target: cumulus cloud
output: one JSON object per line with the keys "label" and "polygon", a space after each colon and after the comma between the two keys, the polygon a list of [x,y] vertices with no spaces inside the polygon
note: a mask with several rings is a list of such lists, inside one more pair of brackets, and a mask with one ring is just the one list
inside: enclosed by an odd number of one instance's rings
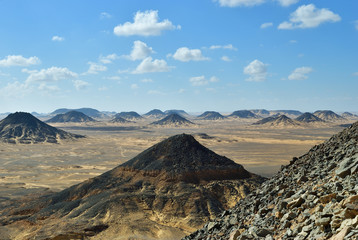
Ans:
{"label": "cumulus cloud", "polygon": [[262,4],[267,0],[216,0],[214,1],[219,2],[220,6],[225,7],[229,7],[246,6],[253,6]]}
{"label": "cumulus cloud", "polygon": [[21,83],[17,81],[16,82],[10,83],[7,84],[4,88],[0,89],[0,96],[9,97],[16,97],[14,98],[22,97],[26,95],[32,91],[32,87],[27,84]]}
{"label": "cumulus cloud", "polygon": [[296,68],[288,77],[289,80],[304,80],[308,78],[307,74],[311,73],[314,70],[310,67],[299,67],[301,68]]}
{"label": "cumulus cloud", "polygon": [[27,72],[30,74],[26,80],[26,83],[43,82],[56,82],[61,80],[78,78],[76,77],[79,75],[71,71],[67,68],[51,67],[52,68],[43,69],[39,71],[36,70]]}
{"label": "cumulus cloud", "polygon": [[60,90],[60,88],[58,86],[54,85],[49,85],[45,83],[41,83],[38,87],[39,90],[47,92],[56,92]]}
{"label": "cumulus cloud", "polygon": [[107,71],[107,67],[103,65],[98,64],[93,62],[88,62],[88,63],[90,66],[88,70],[85,74],[99,74],[97,73],[102,72]]}
{"label": "cumulus cloud", "polygon": [[165,60],[161,60],[157,59],[153,60],[151,57],[147,57],[142,61],[132,73],[134,74],[138,74],[154,72],[166,72],[170,71],[171,67],[168,66]]}
{"label": "cumulus cloud", "polygon": [[147,44],[141,41],[135,41],[131,52],[128,58],[134,61],[136,60],[140,60],[144,59],[149,56],[154,52],[152,48],[147,46]]}
{"label": "cumulus cloud", "polygon": [[232,61],[231,60],[228,56],[223,56],[222,55],[221,60],[228,62]]}
{"label": "cumulus cloud", "polygon": [[209,58],[204,57],[200,49],[190,49],[186,47],[182,47],[178,49],[177,49],[173,56],[174,59],[184,62],[193,61],[200,61],[209,60]]}
{"label": "cumulus cloud", "polygon": [[100,56],[99,61],[103,63],[104,64],[109,64],[113,62],[115,60],[119,58],[119,56],[114,53],[112,54],[110,54],[106,56]]}
{"label": "cumulus cloud", "polygon": [[244,74],[246,74],[250,76],[250,77],[245,80],[247,81],[253,81],[258,82],[265,81],[267,76],[267,64],[265,64],[262,62],[256,59],[257,60],[252,61],[249,65],[244,68]]}
{"label": "cumulus cloud", "polygon": [[107,19],[112,18],[112,15],[106,12],[101,12],[100,15],[100,19]]}
{"label": "cumulus cloud", "polygon": [[133,23],[129,22],[119,25],[114,28],[114,34],[118,36],[130,36],[134,35],[147,36],[156,36],[160,35],[163,30],[169,30],[180,29],[180,25],[176,26],[172,24],[172,22],[167,19],[163,20],[164,21],[159,22],[158,11],[151,10],[143,12],[139,11],[134,15]]}
{"label": "cumulus cloud", "polygon": [[206,79],[204,75],[201,76],[193,77],[192,76],[189,80],[193,87],[194,86],[203,86],[209,84],[211,82],[217,82],[220,80],[217,77],[213,76],[209,79]]}
{"label": "cumulus cloud", "polygon": [[277,0],[281,6],[287,7],[288,6],[295,4],[299,2],[299,0]]}
{"label": "cumulus cloud", "polygon": [[76,89],[77,90],[81,90],[86,89],[89,85],[89,83],[85,81],[81,80],[73,80],[73,84]]}
{"label": "cumulus cloud", "polygon": [[21,55],[9,55],[3,59],[0,60],[0,67],[4,67],[21,66],[27,66],[34,65],[42,63],[41,62],[39,58],[35,56],[27,58],[26,58]]}
{"label": "cumulus cloud", "polygon": [[337,22],[341,20],[340,16],[325,8],[321,9],[317,9],[313,3],[308,5],[303,5],[298,8],[295,12],[291,13],[289,21],[282,22],[278,27],[278,29],[294,29],[301,28],[299,29],[313,28],[317,27],[323,23],[328,22]]}
{"label": "cumulus cloud", "polygon": [[53,41],[61,42],[65,40],[64,38],[56,35],[57,36],[53,36],[52,38],[52,42]]}
{"label": "cumulus cloud", "polygon": [[273,26],[273,23],[272,22],[269,22],[261,24],[260,28],[263,29],[268,28]]}
{"label": "cumulus cloud", "polygon": [[212,50],[219,49],[225,49],[237,51],[237,47],[236,49],[232,44],[227,44],[229,45],[214,45],[210,46],[211,51]]}

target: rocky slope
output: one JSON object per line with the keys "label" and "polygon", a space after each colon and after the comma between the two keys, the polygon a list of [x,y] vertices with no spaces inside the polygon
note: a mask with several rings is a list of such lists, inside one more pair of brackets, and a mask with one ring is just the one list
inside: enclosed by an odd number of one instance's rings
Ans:
{"label": "rocky slope", "polygon": [[167,139],[146,150],[134,158],[110,171],[64,190],[60,192],[33,200],[20,200],[5,208],[0,211],[0,239],[88,239],[91,235],[98,239],[178,239],[188,233],[204,225],[204,223],[224,210],[234,206],[236,202],[262,183],[264,179],[247,171],[240,165],[225,157],[218,155],[201,145],[191,135],[181,134]]}
{"label": "rocky slope", "polygon": [[198,119],[207,120],[221,120],[226,118],[218,112],[212,111],[207,111],[202,114],[198,116]]}
{"label": "rocky slope", "polygon": [[123,118],[119,116],[115,116],[114,118],[110,120],[110,122],[115,123],[133,123],[133,121],[130,121]]}
{"label": "rocky slope", "polygon": [[243,239],[303,239],[329,239],[333,240],[358,239],[358,132],[358,121],[350,127],[321,144],[313,147],[309,152],[298,158],[294,158],[289,165],[283,166],[278,174],[262,184],[260,188],[243,199],[233,208],[223,212],[219,218],[206,224],[204,228],[200,229],[184,239],[228,239],[232,240]]}
{"label": "rocky slope", "polygon": [[166,116],[166,114],[160,110],[158,109],[154,109],[148,112],[149,113],[144,114],[145,117],[152,118],[162,118]]}
{"label": "rocky slope", "polygon": [[97,121],[81,112],[75,111],[71,111],[61,114],[59,114],[50,119],[45,122],[50,123],[64,123],[71,122],[76,123],[89,122],[93,122]]}
{"label": "rocky slope", "polygon": [[129,112],[121,112],[115,115],[115,117],[120,117],[130,121],[133,121],[142,119],[142,115],[141,117],[137,112],[131,111]]}
{"label": "rocky slope", "polygon": [[170,114],[170,115],[158,121],[156,121],[150,124],[151,125],[155,126],[170,127],[186,127],[195,126],[195,123],[194,123],[179,115],[174,113],[175,114]]}
{"label": "rocky slope", "polygon": [[284,115],[276,115],[278,116],[273,116],[262,119],[252,124],[257,126],[276,127],[295,127],[300,126],[300,123]]}
{"label": "rocky slope", "polygon": [[256,118],[260,118],[257,115],[248,110],[237,110],[239,111],[234,111],[233,113],[228,116],[228,117],[241,118],[249,119]]}
{"label": "rocky slope", "polygon": [[69,133],[51,126],[41,121],[28,113],[22,112],[15,112],[17,113],[10,114],[4,119],[0,123],[0,141],[11,143],[25,143],[25,144],[46,142],[51,143],[57,143],[61,138],[62,140],[69,139],[81,138],[85,136],[83,136]]}
{"label": "rocky slope", "polygon": [[327,121],[331,121],[331,122],[344,120],[345,119],[341,116],[337,114],[332,111],[328,110],[319,110],[315,112],[314,111],[314,115],[318,117],[323,120]]}
{"label": "rocky slope", "polygon": [[304,123],[314,123],[325,122],[325,121],[314,115],[308,112],[304,113],[295,119],[297,121]]}
{"label": "rocky slope", "polygon": [[62,109],[58,109],[51,113],[50,115],[53,116],[60,114],[63,114],[71,111],[75,111],[80,112],[90,117],[95,118],[103,118],[107,115],[101,112],[96,109],[90,108],[84,108],[74,109],[60,108]]}

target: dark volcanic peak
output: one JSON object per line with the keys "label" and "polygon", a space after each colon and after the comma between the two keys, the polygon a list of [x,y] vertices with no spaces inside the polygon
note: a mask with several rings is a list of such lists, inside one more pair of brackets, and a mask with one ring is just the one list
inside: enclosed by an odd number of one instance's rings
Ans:
{"label": "dark volcanic peak", "polygon": [[121,112],[115,115],[115,117],[119,117],[123,118],[127,120],[139,120],[143,118],[143,117],[138,114],[137,112],[131,111],[129,112]]}
{"label": "dark volcanic peak", "polygon": [[166,116],[166,114],[160,110],[158,109],[154,109],[148,112],[149,113],[144,114],[144,116],[152,118],[161,118],[165,116]]}
{"label": "dark volcanic peak", "polygon": [[97,118],[101,118],[106,116],[105,114],[95,109],[91,108],[84,108],[74,109],[60,108],[62,109],[58,109],[51,113],[50,115],[53,115],[64,114],[71,111],[75,111],[80,112],[90,117]]}
{"label": "dark volcanic peak", "polygon": [[329,121],[335,121],[344,120],[344,118],[342,117],[330,110],[319,110],[315,112],[314,111],[314,115],[322,119],[322,120]]}
{"label": "dark volcanic peak", "polygon": [[72,134],[48,125],[28,113],[21,112],[17,112],[7,116],[7,117],[0,122],[0,139],[5,142],[14,143],[37,143],[42,142],[57,143],[59,139],[70,139],[83,137],[84,136]]}
{"label": "dark volcanic peak", "polygon": [[303,113],[297,110],[274,110],[272,111],[270,112],[273,113],[278,113],[283,115],[287,114],[285,115],[290,115],[299,116]]}
{"label": "dark volcanic peak", "polygon": [[235,111],[231,114],[228,116],[231,117],[243,118],[247,119],[258,118],[258,116],[250,111],[248,110],[237,110],[239,111]]}
{"label": "dark volcanic peak", "polygon": [[270,115],[270,111],[269,111],[265,109],[253,109],[255,110],[250,110],[251,112],[257,115],[264,116]]}
{"label": "dark volcanic peak", "polygon": [[177,114],[173,113],[175,114],[170,114],[170,115],[158,121],[151,123],[151,125],[166,126],[172,127],[171,126],[175,127],[186,126],[191,126],[195,125],[194,123]]}
{"label": "dark volcanic peak", "polygon": [[176,179],[177,178],[183,181],[190,181],[199,182],[202,180],[237,179],[250,177],[250,173],[245,170],[242,166],[225,157],[218,155],[197,142],[193,136],[185,134],[181,134],[169,138],[157,144],[143,152],[136,157],[121,165],[119,167],[151,172],[164,172],[166,175]]}
{"label": "dark volcanic peak", "polygon": [[297,121],[305,123],[323,122],[325,122],[325,121],[314,115],[308,112],[305,113],[295,119]]}
{"label": "dark volcanic peak", "polygon": [[183,116],[185,116],[190,115],[183,110],[180,110],[172,109],[170,110],[166,110],[164,113],[168,115],[173,114],[177,114]]}
{"label": "dark volcanic peak", "polygon": [[212,111],[207,111],[197,117],[200,119],[207,120],[221,120],[226,118],[218,112]]}
{"label": "dark volcanic peak", "polygon": [[86,122],[92,122],[97,121],[92,118],[88,116],[81,112],[75,111],[70,111],[63,114],[59,114],[52,118],[46,121],[48,123],[60,123],[73,122],[77,123]]}
{"label": "dark volcanic peak", "polygon": [[123,118],[119,116],[115,116],[111,121],[110,119],[110,122],[117,123],[135,123],[132,121],[130,121]]}
{"label": "dark volcanic peak", "polygon": [[218,218],[206,224],[204,228],[199,230],[184,239],[233,239],[237,240],[248,239],[329,239],[333,240],[358,239],[358,186],[358,121],[350,127],[321,144],[313,147],[310,151],[298,158],[293,158],[289,165],[282,167],[279,173],[262,184],[259,188],[237,203],[235,207],[225,212]]}
{"label": "dark volcanic peak", "polygon": [[262,119],[252,124],[255,125],[261,125],[277,127],[284,127],[295,126],[299,126],[300,124],[285,115],[280,115],[276,116],[273,116]]}

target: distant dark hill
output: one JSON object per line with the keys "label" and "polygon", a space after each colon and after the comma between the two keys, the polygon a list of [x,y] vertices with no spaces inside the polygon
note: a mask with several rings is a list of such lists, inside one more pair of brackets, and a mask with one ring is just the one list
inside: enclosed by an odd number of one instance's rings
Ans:
{"label": "distant dark hill", "polygon": [[319,110],[315,112],[314,111],[314,115],[322,119],[322,120],[329,121],[333,121],[331,122],[343,120],[345,119],[342,117],[330,110]]}
{"label": "distant dark hill", "polygon": [[270,111],[269,111],[265,109],[253,109],[255,110],[250,110],[251,112],[257,115],[264,117],[270,115]]}
{"label": "distant dark hill", "polygon": [[160,110],[158,109],[154,109],[145,114],[143,115],[149,118],[162,118],[166,116],[166,114]]}
{"label": "distant dark hill", "polygon": [[95,118],[102,118],[106,116],[107,115],[95,109],[91,108],[84,108],[74,109],[60,108],[62,109],[58,109],[51,113],[50,115],[55,116],[53,115],[63,114],[71,111],[75,111],[80,112],[90,117]]}
{"label": "distant dark hill", "polygon": [[115,123],[135,123],[132,121],[130,121],[118,116],[116,116],[111,120],[110,121],[110,122]]}
{"label": "distant dark hill", "polygon": [[[12,237],[26,233],[26,239],[84,239],[96,235],[94,239],[123,239],[179,239],[188,233],[202,226],[211,218],[215,217],[224,210],[234,206],[241,199],[261,184],[265,179],[249,172],[241,165],[204,147],[190,135],[182,134],[166,139],[149,148],[130,160],[103,174],[68,188],[60,192],[27,202],[18,202],[12,205],[10,209],[5,209],[8,215],[0,214],[0,230],[4,229],[9,231],[20,228]],[[32,226],[25,233],[20,224],[28,225],[30,221]]]}
{"label": "distant dark hill", "polygon": [[69,133],[51,126],[50,126],[31,115],[32,114],[21,112],[17,112],[7,116],[7,117],[0,122],[0,140],[4,142],[13,143],[39,143],[44,142],[53,143],[57,143],[59,139],[72,139],[84,137],[84,136]]}
{"label": "distant dark hill", "polygon": [[92,122],[97,121],[92,118],[88,116],[81,112],[75,111],[71,111],[63,114],[59,114],[52,118],[46,121],[48,123],[61,123],[72,122],[76,123],[87,122]]}
{"label": "distant dark hill", "polygon": [[226,118],[218,112],[212,111],[207,111],[197,117],[200,119],[205,120],[221,120]]}
{"label": "distant dark hill", "polygon": [[255,125],[260,125],[274,127],[287,127],[300,126],[300,123],[295,121],[288,117],[284,115],[280,115],[278,116],[273,116],[262,119],[252,124]]}
{"label": "distant dark hill", "polygon": [[189,116],[189,114],[183,110],[180,110],[173,109],[169,110],[166,110],[164,113],[167,115],[173,114],[177,114],[186,117],[184,116]]}
{"label": "distant dark hill", "polygon": [[151,125],[161,126],[174,127],[190,126],[194,126],[195,124],[192,122],[179,115],[174,113],[175,114],[170,114],[170,115],[158,121],[156,121],[150,124]]}
{"label": "distant dark hill", "polygon": [[131,112],[121,112],[115,115],[115,117],[120,117],[130,121],[137,120],[139,120],[143,118],[142,116],[141,116],[137,113],[133,111],[129,111]]}
{"label": "distant dark hill", "polygon": [[308,112],[305,113],[295,119],[297,121],[305,123],[323,122],[325,122],[325,121],[314,115]]}
{"label": "distant dark hill", "polygon": [[237,110],[239,111],[235,111],[231,114],[228,116],[231,117],[243,118],[247,119],[258,118],[258,116],[250,111],[246,110]]}
{"label": "distant dark hill", "polygon": [[341,114],[341,116],[347,119],[356,119],[358,116],[349,112],[345,112]]}
{"label": "distant dark hill", "polygon": [[281,115],[289,115],[298,116],[302,115],[302,112],[301,112],[297,110],[273,110],[269,112],[274,113],[279,113]]}

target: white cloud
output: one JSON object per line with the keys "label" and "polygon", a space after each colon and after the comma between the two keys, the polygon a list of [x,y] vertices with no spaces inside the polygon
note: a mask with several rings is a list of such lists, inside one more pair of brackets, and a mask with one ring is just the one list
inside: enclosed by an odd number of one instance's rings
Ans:
{"label": "white cloud", "polygon": [[35,56],[27,58],[26,58],[21,55],[9,55],[3,59],[0,60],[0,67],[4,67],[21,66],[27,66],[34,65],[42,63],[41,62],[39,58]]}
{"label": "white cloud", "polygon": [[280,5],[285,7],[295,4],[299,2],[299,0],[277,0],[280,4]]}
{"label": "white cloud", "polygon": [[28,71],[29,75],[26,81],[26,83],[40,82],[56,82],[61,80],[78,78],[76,77],[79,75],[75,73],[66,68],[52,67],[51,68],[43,69],[39,71],[36,70],[32,71]]}
{"label": "white cloud", "polygon": [[213,76],[209,79],[206,79],[204,75],[196,77],[191,77],[189,80],[193,87],[194,86],[203,86],[209,84],[209,82],[217,82],[220,80],[217,77]]}
{"label": "white cloud", "polygon": [[211,51],[212,50],[219,49],[225,49],[237,51],[237,47],[236,49],[232,44],[227,44],[229,45],[214,45],[210,46]]}
{"label": "white cloud", "polygon": [[244,68],[244,74],[250,75],[250,77],[245,81],[254,81],[256,82],[265,81],[267,76],[267,64],[265,64],[262,62],[256,59],[257,60],[252,61],[249,65]]}
{"label": "white cloud", "polygon": [[108,90],[108,88],[104,86],[97,89],[100,91],[104,91]]}
{"label": "white cloud", "polygon": [[77,90],[81,90],[86,89],[89,85],[89,83],[81,80],[75,80],[74,79],[73,84],[76,89]]}
{"label": "white cloud", "polygon": [[297,42],[297,40],[290,40],[289,42],[292,44],[296,44]]}
{"label": "white cloud", "polygon": [[304,80],[308,78],[307,74],[311,73],[314,70],[310,67],[299,67],[301,68],[296,68],[288,77],[289,80]]}
{"label": "white cloud", "polygon": [[259,5],[265,2],[267,0],[213,0],[219,2],[220,6],[225,7],[229,7],[246,6],[252,6]]}
{"label": "white cloud", "polygon": [[101,56],[99,57],[99,61],[103,63],[104,64],[109,64],[113,62],[115,60],[119,58],[119,56],[114,53],[112,54],[110,54],[106,56]]}
{"label": "white cloud", "polygon": [[261,24],[260,28],[263,29],[268,28],[273,26],[273,23],[272,22],[269,22]]}
{"label": "white cloud", "polygon": [[142,79],[141,82],[146,83],[151,83],[154,81],[151,79],[145,78],[147,79]]}
{"label": "white cloud", "polygon": [[321,24],[327,22],[337,22],[341,20],[340,16],[325,8],[321,9],[317,9],[313,3],[308,5],[303,5],[298,8],[295,12],[291,13],[289,21],[282,22],[278,27],[278,29],[295,29],[299,28],[303,29],[308,28],[313,28],[317,27]]}
{"label": "white cloud", "polygon": [[180,29],[180,26],[176,26],[171,23],[167,18],[161,22],[158,21],[158,11],[150,10],[143,12],[139,11],[135,14],[133,23],[129,22],[119,25],[114,28],[114,34],[118,36],[130,36],[134,35],[147,36],[155,36],[160,35],[163,30],[169,30]]}
{"label": "white cloud", "polygon": [[107,79],[117,81],[121,80],[121,77],[119,76],[110,76],[112,77],[108,77]]}
{"label": "white cloud", "polygon": [[356,73],[353,73],[353,76],[358,76],[358,72],[354,72]]}
{"label": "white cloud", "polygon": [[139,88],[138,84],[131,84],[131,89],[138,89]]}
{"label": "white cloud", "polygon": [[100,15],[100,19],[107,19],[112,18],[112,15],[106,12],[101,12]]}
{"label": "white cloud", "polygon": [[181,94],[185,92],[186,90],[181,88],[181,89],[178,90],[178,93]]}
{"label": "white cloud", "polygon": [[135,74],[139,74],[153,72],[166,72],[170,71],[171,67],[168,66],[165,60],[161,60],[157,59],[153,60],[151,57],[147,57],[142,61],[132,73]]}
{"label": "white cloud", "polygon": [[65,40],[64,38],[56,35],[57,36],[53,36],[52,38],[52,42],[53,41],[61,42]]}
{"label": "white cloud", "polygon": [[200,49],[190,49],[186,47],[182,47],[178,49],[177,49],[173,56],[174,59],[184,62],[193,61],[200,61],[209,60],[209,58],[204,57]]}
{"label": "white cloud", "polygon": [[32,91],[32,87],[27,84],[21,83],[17,81],[16,82],[10,83],[7,84],[4,88],[0,89],[0,96],[9,97],[13,97],[17,98],[22,97]]}
{"label": "white cloud", "polygon": [[98,64],[93,62],[88,62],[88,63],[90,66],[88,70],[85,74],[99,74],[97,73],[102,72],[107,71],[107,67],[103,65]]}
{"label": "white cloud", "polygon": [[147,44],[141,41],[135,41],[131,52],[128,58],[134,61],[136,60],[140,60],[144,59],[154,52],[152,48],[147,46]]}
{"label": "white cloud", "polygon": [[56,92],[60,90],[60,88],[58,86],[54,85],[49,85],[45,83],[41,83],[38,88],[40,90],[47,92]]}
{"label": "white cloud", "polygon": [[222,55],[221,60],[228,62],[232,61],[231,60],[228,56],[223,56]]}

